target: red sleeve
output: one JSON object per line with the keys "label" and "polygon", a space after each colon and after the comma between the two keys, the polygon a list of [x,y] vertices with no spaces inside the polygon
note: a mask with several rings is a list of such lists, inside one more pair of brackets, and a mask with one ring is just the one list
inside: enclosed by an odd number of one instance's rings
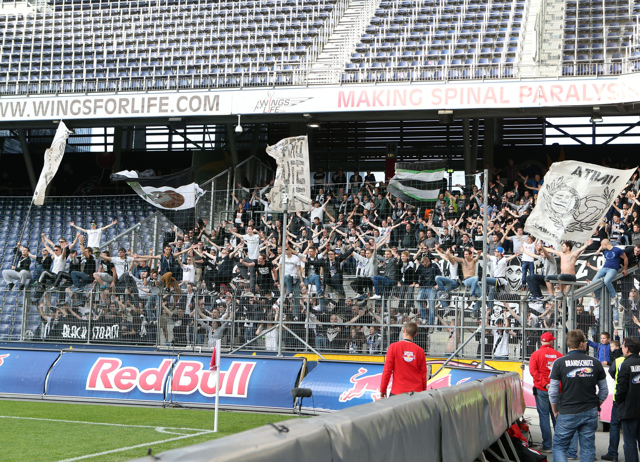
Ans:
{"label": "red sleeve", "polygon": [[389,382],[393,371],[393,367],[395,360],[395,342],[389,346],[385,360],[382,376],[380,384],[380,394],[386,394]]}
{"label": "red sleeve", "polygon": [[532,355],[530,359],[529,370],[534,382],[534,387],[538,382],[539,384],[539,373],[540,369],[539,367],[538,360],[539,356],[538,351],[537,351],[532,354]]}

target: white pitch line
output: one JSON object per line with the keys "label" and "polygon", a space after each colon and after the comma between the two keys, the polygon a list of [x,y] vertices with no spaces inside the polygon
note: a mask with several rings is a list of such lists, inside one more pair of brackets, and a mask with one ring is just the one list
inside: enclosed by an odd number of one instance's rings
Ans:
{"label": "white pitch line", "polygon": [[209,434],[214,432],[210,431],[205,431],[205,432],[189,435],[172,438],[164,440],[151,442],[117,449],[87,455],[74,458],[65,459],[58,462],[69,462],[81,460],[100,456],[134,449],[143,447],[147,447],[168,442]]}
{"label": "white pitch line", "polygon": [[138,428],[149,428],[153,429],[162,428],[177,430],[182,430],[202,432],[213,432],[213,430],[201,429],[186,428],[178,427],[165,427],[151,426],[141,425],[119,424],[112,423],[92,422],[80,421],[66,420],[56,419],[38,418],[19,416],[4,416],[0,415],[0,418],[43,421],[58,422],[80,424],[96,425],[111,426],[123,427]]}

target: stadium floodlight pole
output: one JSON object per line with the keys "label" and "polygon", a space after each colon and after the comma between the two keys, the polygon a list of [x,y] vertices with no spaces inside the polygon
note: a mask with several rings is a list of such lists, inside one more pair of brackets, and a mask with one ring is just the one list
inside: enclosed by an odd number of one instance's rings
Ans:
{"label": "stadium floodlight pole", "polygon": [[482,308],[480,316],[481,322],[481,334],[480,338],[481,344],[480,355],[481,353],[481,361],[480,366],[483,370],[485,367],[485,349],[486,327],[486,315],[487,293],[486,280],[487,276],[488,250],[487,234],[488,222],[488,169],[484,169],[483,174],[483,226],[484,230],[483,235],[483,249],[482,280],[481,284],[482,288],[481,295],[481,304]]}

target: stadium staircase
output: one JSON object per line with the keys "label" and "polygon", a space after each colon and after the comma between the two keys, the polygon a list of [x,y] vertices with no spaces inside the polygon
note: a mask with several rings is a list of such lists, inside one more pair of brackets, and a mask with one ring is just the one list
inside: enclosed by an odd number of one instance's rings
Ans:
{"label": "stadium staircase", "polygon": [[538,60],[538,77],[555,77],[559,76],[561,71],[562,45],[564,9],[564,0],[542,0],[541,16],[542,20],[538,23],[540,27],[538,31],[541,38],[539,47],[538,48],[540,56]]}
{"label": "stadium staircase", "polygon": [[379,5],[382,0],[350,0],[346,10],[333,32],[327,40],[322,51],[311,67],[308,78],[309,84],[334,84],[340,82],[342,71],[350,59],[351,55]]}

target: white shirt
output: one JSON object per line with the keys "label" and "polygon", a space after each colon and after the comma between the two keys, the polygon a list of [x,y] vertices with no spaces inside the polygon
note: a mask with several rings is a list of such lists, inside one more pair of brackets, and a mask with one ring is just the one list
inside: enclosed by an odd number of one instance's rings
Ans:
{"label": "white shirt", "polygon": [[324,209],[326,205],[326,203],[319,207],[313,207],[310,212],[310,221],[313,222],[313,221],[317,216],[322,224],[324,213]]}
{"label": "white shirt", "polygon": [[195,265],[184,264],[182,265],[183,277],[183,282],[188,283],[194,283],[195,281]]}
{"label": "white shirt", "polygon": [[495,329],[492,330],[494,338],[494,347],[493,356],[508,357],[509,353],[509,335],[507,330],[499,330]]}
{"label": "white shirt", "polygon": [[87,230],[87,247],[89,247],[96,248],[100,246],[101,235],[102,231],[101,229],[89,229],[91,230]]}
{"label": "white shirt", "polygon": [[504,257],[499,260],[495,256],[491,256],[490,258],[492,265],[492,277],[497,278],[506,278],[506,273],[507,261]]}
{"label": "white shirt", "polygon": [[57,273],[62,272],[65,270],[66,261],[66,257],[64,255],[64,251],[59,255],[54,257],[53,260],[51,272],[55,274],[59,274]]}
{"label": "white shirt", "polygon": [[254,234],[250,235],[246,233],[243,238],[247,245],[247,254],[248,258],[253,260],[257,260],[259,255],[260,239],[259,234]]}
{"label": "white shirt", "polygon": [[[525,240],[525,242],[522,246],[523,250],[529,252],[533,254],[535,254],[535,243],[528,244]],[[530,256],[523,252],[522,256],[521,257],[523,262],[532,262],[535,260],[534,257]]]}
{"label": "white shirt", "polygon": [[287,257],[285,254],[285,275],[293,276],[298,278],[299,274],[298,267],[302,267],[302,263],[299,257],[295,255],[291,255],[291,257]]}
{"label": "white shirt", "polygon": [[128,256],[124,258],[120,258],[119,256],[112,258],[112,262],[116,270],[117,276],[119,278],[124,274],[129,272],[132,264],[134,260],[133,257]]}

